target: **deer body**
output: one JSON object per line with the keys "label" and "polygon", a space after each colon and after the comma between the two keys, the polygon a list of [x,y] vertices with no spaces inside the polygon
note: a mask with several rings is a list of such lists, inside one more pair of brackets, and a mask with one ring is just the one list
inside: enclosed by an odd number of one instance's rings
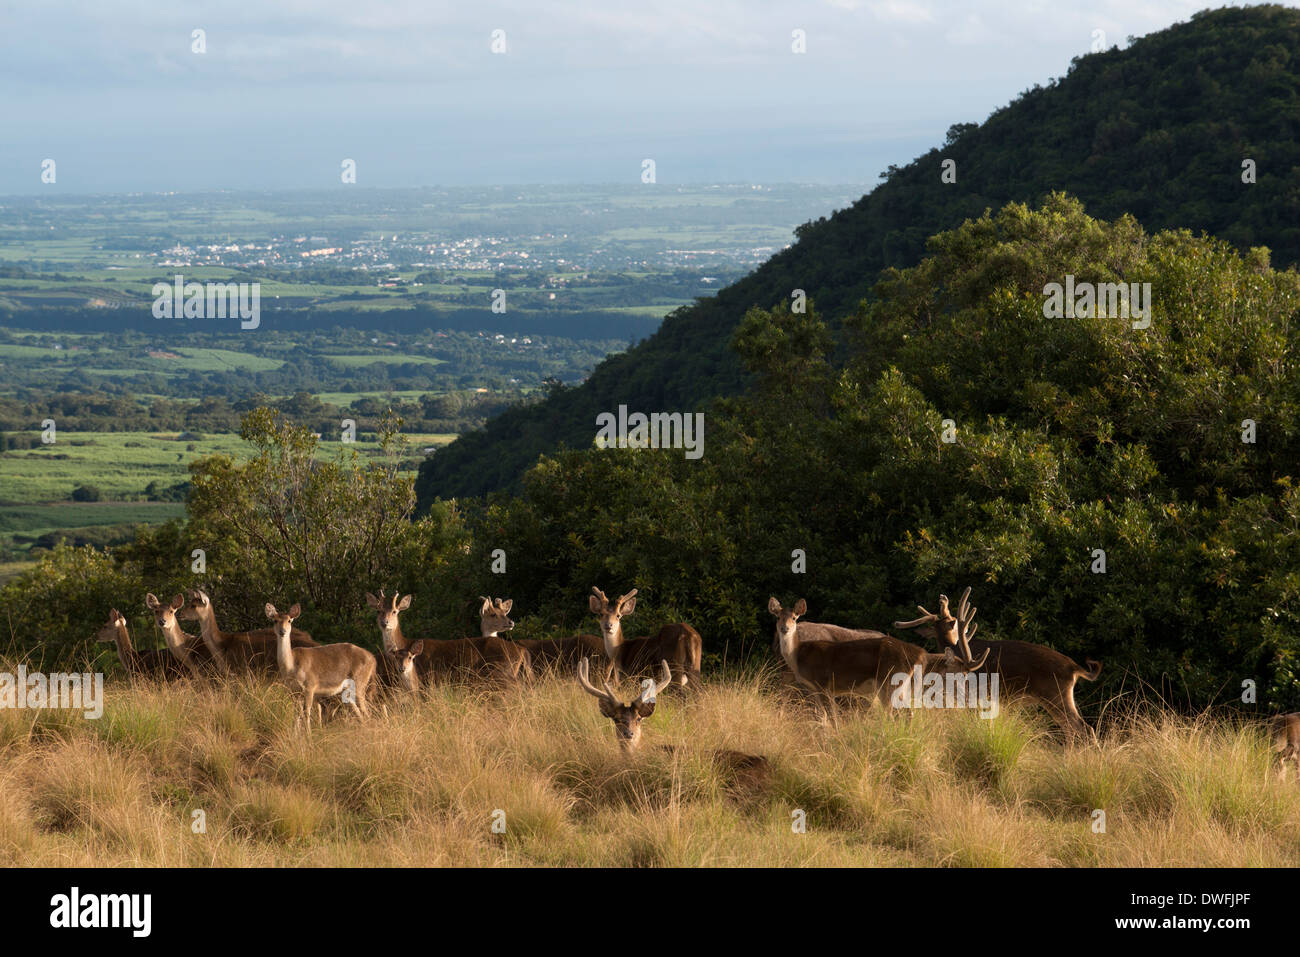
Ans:
{"label": "deer body", "polygon": [[[273,628],[236,632],[222,632],[217,623],[213,605],[208,595],[203,590],[192,590],[182,615],[186,620],[198,620],[203,641],[220,670],[227,673],[231,671],[273,674],[277,671],[277,638]],[[308,633],[299,629],[292,629],[290,637],[291,645],[296,648],[320,646]]]}
{"label": "deer body", "polygon": [[698,632],[687,623],[666,624],[654,636],[626,639],[622,633],[621,618],[635,611],[637,588],[611,603],[600,589],[593,587],[589,600],[589,609],[600,619],[602,648],[614,676],[651,674],[658,663],[665,660],[669,663],[674,683],[683,688],[699,684],[702,653],[702,639]]}
{"label": "deer body", "polygon": [[775,638],[783,658],[798,682],[825,695],[829,702],[837,695],[856,694],[877,700],[885,707],[891,707],[891,697],[900,684],[899,676],[912,676],[919,667],[922,675],[931,674],[967,673],[976,670],[987,655],[973,661],[967,649],[961,659],[952,653],[932,654],[918,646],[887,636],[861,638],[854,640],[825,640],[803,641],[797,627],[798,620],[807,610],[806,602],[801,598],[790,610],[783,609],[775,598],[769,598],[768,610],[777,618]]}
{"label": "deer body", "polygon": [[[580,659],[604,656],[603,640],[598,636],[585,634],[559,639],[513,639],[513,644],[529,652],[531,661],[544,666],[574,667]],[[481,597],[483,602],[480,612],[481,637],[499,637],[501,632],[513,629],[514,623],[508,616],[513,604],[511,599]]]}
{"label": "deer body", "polygon": [[[1094,682],[1100,674],[1102,663],[1090,659],[1082,667],[1068,656],[1042,645],[1012,640],[981,640],[971,637],[978,625],[970,625],[967,641],[972,652],[988,655],[986,660],[975,673],[998,674],[1001,693],[1014,697],[1019,696],[1031,698],[1044,707],[1072,738],[1093,733],[1078,711],[1074,698],[1074,688],[1078,678]],[[935,615],[918,606],[924,617],[908,622],[894,622],[896,628],[916,628],[923,636],[935,638],[940,647],[953,647],[963,614],[968,624],[976,611],[967,604],[971,589],[967,586],[960,601],[957,619],[949,613],[946,596],[940,596],[940,614]]]}
{"label": "deer body", "polygon": [[295,604],[285,613],[278,613],[272,604],[267,603],[264,611],[273,623],[272,630],[276,643],[276,662],[280,675],[291,687],[304,692],[303,708],[309,735],[312,710],[317,696],[329,697],[342,696],[345,703],[351,706],[358,717],[369,717],[366,695],[377,668],[375,657],[368,651],[350,643],[294,647],[291,640],[292,623],[301,613],[300,605]]}
{"label": "deer body", "polygon": [[155,621],[163,635],[168,651],[183,669],[192,676],[198,678],[204,677],[200,665],[214,663],[214,657],[203,641],[187,634],[180,628],[177,615],[185,606],[185,597],[179,594],[174,597],[170,604],[163,604],[151,592],[146,597],[146,607],[154,615]]}
{"label": "deer body", "polygon": [[1300,776],[1300,711],[1287,714],[1273,716],[1270,722],[1270,732],[1273,746],[1279,766],[1279,775],[1285,779],[1287,762],[1292,763]]}
{"label": "deer body", "polygon": [[188,671],[168,648],[137,651],[133,646],[125,618],[115,608],[110,610],[109,621],[96,632],[96,640],[100,642],[114,641],[120,659],[130,678],[143,677],[167,680],[176,680],[186,676]]}
{"label": "deer body", "polygon": [[[532,676],[529,652],[514,643],[499,637],[423,640],[421,652],[413,658],[415,673],[421,679],[462,674],[493,677],[512,682],[518,679],[521,672],[528,678]],[[379,598],[367,592],[367,603],[376,609],[384,650],[397,663],[411,643],[401,632],[399,615],[411,605],[412,595],[406,595],[399,600],[397,593],[384,597],[382,591]]]}

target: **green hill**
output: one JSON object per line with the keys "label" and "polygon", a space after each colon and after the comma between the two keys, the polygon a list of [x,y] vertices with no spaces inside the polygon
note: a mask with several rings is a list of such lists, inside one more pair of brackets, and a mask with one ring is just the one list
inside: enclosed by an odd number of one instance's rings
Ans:
{"label": "green hill", "polygon": [[[622,405],[648,411],[697,409],[713,397],[745,391],[751,383],[727,344],[748,307],[788,302],[793,289],[802,288],[835,327],[869,294],[882,268],[918,263],[928,237],[1013,201],[1039,205],[1051,191],[1062,190],[1082,200],[1090,214],[1108,219],[1130,212],[1149,229],[1184,228],[1210,232],[1242,249],[1268,245],[1274,265],[1283,267],[1300,259],[1300,11],[1273,6],[1205,11],[1186,22],[1112,50],[1075,59],[1067,76],[1026,92],[980,124],[960,124],[950,129],[945,143],[901,168],[891,168],[882,184],[851,207],[796,229],[797,243],[715,297],[673,312],[649,340],[600,364],[583,386],[556,391],[540,404],[514,409],[435,454],[422,467],[417,489],[422,509],[437,497],[475,495],[512,486],[541,453],[591,444],[596,414]],[[956,162],[956,183],[941,183],[941,162]],[[1254,159],[1257,183],[1242,183],[1242,163]]]}

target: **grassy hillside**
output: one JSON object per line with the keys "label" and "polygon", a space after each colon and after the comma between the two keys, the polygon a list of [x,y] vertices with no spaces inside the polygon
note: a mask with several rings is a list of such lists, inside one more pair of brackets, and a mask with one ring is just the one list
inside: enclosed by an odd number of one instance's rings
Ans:
{"label": "grassy hillside", "polygon": [[[643,750],[627,759],[594,702],[566,675],[508,694],[442,686],[422,700],[393,701],[386,718],[332,720],[309,741],[294,729],[294,703],[283,686],[241,683],[207,688],[107,685],[105,715],[94,722],[61,711],[0,709],[0,857],[18,866],[503,866],[1297,866],[1300,862],[1300,808],[1293,785],[1270,774],[1267,745],[1257,727],[1158,712],[1106,721],[1101,744],[1063,751],[1034,713],[1011,711],[991,723],[968,713],[919,712],[909,719],[846,711],[834,727],[802,700],[783,698],[772,683],[753,677],[716,678],[692,700],[665,698],[645,725]],[[714,749],[735,749],[768,758],[768,774],[737,776],[710,757]],[[496,812],[504,812],[504,834],[491,831]],[[804,812],[805,832],[791,828],[797,811]]]}
{"label": "grassy hillside", "polygon": [[[602,363],[583,386],[557,394],[541,405],[510,411],[433,456],[422,470],[418,491],[423,508],[434,498],[478,494],[513,485],[542,452],[591,444],[596,415],[625,403],[634,411],[699,409],[710,397],[740,392],[749,382],[727,345],[746,308],[788,302],[793,289],[803,289],[829,319],[840,320],[868,294],[882,268],[918,262],[929,236],[1012,201],[1038,204],[1050,191],[1061,190],[1080,198],[1092,215],[1111,218],[1130,212],[1149,229],[1184,228],[1215,233],[1239,247],[1269,246],[1274,265],[1285,267],[1300,258],[1300,10],[1263,6],[1209,11],[1119,49],[1075,59],[1066,77],[1029,91],[982,123],[954,126],[944,145],[887,174],[886,182],[848,208],[798,229],[799,242],[715,297],[670,314],[656,334],[635,348]],[[956,161],[957,182],[941,183],[940,163],[947,158]],[[1257,163],[1257,183],[1242,183],[1242,161],[1248,157]]]}

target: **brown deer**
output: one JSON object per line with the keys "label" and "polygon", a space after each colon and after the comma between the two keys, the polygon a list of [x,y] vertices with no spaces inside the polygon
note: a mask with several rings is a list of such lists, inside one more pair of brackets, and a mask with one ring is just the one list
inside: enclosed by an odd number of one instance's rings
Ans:
{"label": "brown deer", "polygon": [[[235,632],[225,632],[218,626],[212,601],[204,590],[189,590],[189,599],[181,613],[182,619],[199,621],[203,641],[222,672],[227,673],[232,671],[268,674],[275,674],[277,670],[277,637],[272,628]],[[292,629],[290,638],[292,647],[299,648],[320,646],[308,633],[299,629]]]}
{"label": "brown deer", "polygon": [[799,683],[822,694],[834,715],[834,697],[848,694],[863,695],[888,708],[894,707],[891,699],[919,667],[921,675],[970,673],[977,670],[988,656],[987,651],[977,660],[972,658],[964,633],[959,634],[958,653],[931,654],[918,646],[888,636],[842,641],[816,640],[803,642],[798,633],[797,622],[807,611],[806,601],[800,598],[791,609],[784,609],[773,596],[769,601],[768,610],[776,619],[776,640],[786,664]]}
{"label": "brown deer", "polygon": [[971,624],[977,610],[968,603],[971,588],[967,587],[960,598],[956,617],[951,614],[947,597],[940,595],[938,614],[929,613],[923,606],[917,606],[923,617],[908,622],[894,622],[895,629],[917,629],[918,634],[936,639],[940,648],[953,648],[961,635],[965,636],[972,653],[985,655],[987,659],[976,671],[991,674],[997,672],[1003,695],[1028,697],[1043,706],[1072,739],[1094,734],[1078,711],[1074,699],[1074,689],[1077,679],[1096,680],[1101,670],[1101,663],[1088,658],[1086,668],[1079,665],[1071,658],[1046,646],[1013,640],[971,640],[978,624]]}
{"label": "brown deer", "polygon": [[[442,640],[424,640],[421,653],[414,659],[415,671],[421,680],[435,677],[468,676],[490,677],[509,682],[517,681],[521,674],[531,681],[532,670],[528,651],[512,642],[499,637]],[[379,597],[366,593],[367,603],[376,610],[384,651],[390,655],[401,655],[412,643],[401,633],[399,614],[410,607],[413,598],[409,594],[400,598],[397,591],[386,597],[381,589]]]}
{"label": "brown deer", "polygon": [[1270,733],[1280,778],[1286,779],[1286,766],[1289,761],[1294,765],[1298,775],[1300,775],[1300,711],[1286,714],[1273,716],[1270,721]]}
{"label": "brown deer", "polygon": [[186,677],[190,673],[168,648],[137,651],[133,646],[126,620],[116,608],[111,608],[107,623],[95,633],[96,642],[114,642],[120,659],[130,679],[143,678],[158,679],[171,681]]}
{"label": "brown deer", "polygon": [[[625,702],[612,688],[607,677],[602,678],[602,688],[598,689],[592,684],[589,674],[589,659],[583,658],[577,662],[577,675],[580,686],[589,694],[598,699],[601,714],[613,721],[617,741],[622,752],[628,756],[639,748],[642,735],[642,722],[654,713],[657,698],[674,680],[668,661],[661,660],[659,677],[643,679],[641,691],[630,702]],[[744,783],[752,786],[764,784],[770,776],[770,767],[766,758],[733,750],[713,749],[710,755],[718,766],[735,775],[737,783]],[[670,745],[659,745],[661,749],[676,753],[677,748]]]}
{"label": "brown deer", "polygon": [[369,717],[366,695],[377,668],[375,657],[368,651],[350,643],[293,647],[291,635],[293,621],[301,615],[300,605],[296,603],[285,613],[279,613],[270,602],[264,608],[276,641],[276,662],[281,677],[290,687],[304,692],[303,712],[309,737],[311,732],[311,713],[317,696],[332,697],[339,696],[360,718]]}
{"label": "brown deer", "polygon": [[[604,654],[603,643],[599,636],[583,634],[559,639],[513,639],[513,643],[529,651],[533,663],[548,667],[554,666],[573,667],[581,658],[594,657],[601,658]],[[515,623],[508,617],[513,604],[512,599],[491,598],[480,596],[482,604],[480,611],[481,637],[499,637],[501,632],[513,629]]]}
{"label": "brown deer", "polygon": [[611,603],[600,589],[593,586],[589,601],[589,609],[600,621],[603,652],[609,663],[608,670],[617,679],[621,674],[634,675],[650,674],[658,662],[665,659],[669,662],[674,682],[682,688],[699,685],[702,654],[702,639],[698,632],[687,623],[665,624],[655,635],[626,640],[622,631],[621,619],[635,611],[637,588]]}
{"label": "brown deer", "polygon": [[147,593],[145,602],[147,609],[153,614],[155,622],[162,633],[168,650],[179,664],[193,677],[200,678],[205,674],[200,666],[217,666],[211,652],[201,638],[189,635],[180,628],[176,613],[185,607],[185,597],[178,593],[169,604],[163,604],[153,593]]}

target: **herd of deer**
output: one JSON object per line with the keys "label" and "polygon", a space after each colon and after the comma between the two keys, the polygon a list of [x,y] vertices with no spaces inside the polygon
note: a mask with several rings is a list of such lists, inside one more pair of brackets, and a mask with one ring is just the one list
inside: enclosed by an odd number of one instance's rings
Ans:
{"label": "herd of deer", "polygon": [[[613,721],[620,746],[629,752],[639,746],[641,721],[653,713],[657,696],[673,685],[683,690],[699,686],[703,639],[686,623],[667,624],[653,635],[629,639],[623,634],[622,619],[636,610],[636,588],[612,601],[594,586],[587,605],[600,624],[600,635],[583,634],[556,640],[512,640],[501,636],[513,628],[511,599],[481,598],[479,636],[447,640],[409,640],[402,632],[398,616],[411,606],[412,595],[365,594],[368,605],[376,611],[384,651],[378,656],[350,642],[322,645],[293,625],[302,611],[297,603],[283,613],[267,602],[268,628],[230,633],[218,627],[211,599],[202,589],[176,595],[168,605],[148,593],[145,602],[165,640],[166,649],[138,651],[132,645],[125,618],[114,608],[96,640],[115,643],[127,674],[168,680],[236,673],[276,675],[302,694],[308,734],[316,698],[339,697],[361,717],[369,716],[368,697],[373,681],[391,692],[418,692],[423,682],[458,677],[476,677],[510,683],[534,678],[534,666],[575,669],[580,687],[600,701],[601,713]],[[1033,699],[1051,715],[1072,740],[1093,733],[1076,708],[1073,690],[1078,679],[1097,680],[1101,664],[1089,659],[1085,667],[1046,646],[1011,640],[978,640],[968,586],[953,615],[947,596],[940,595],[937,614],[918,606],[922,617],[893,624],[937,643],[938,653],[881,632],[802,620],[808,607],[802,598],[787,610],[773,597],[767,607],[776,620],[773,644],[788,670],[789,680],[822,696],[832,713],[837,696],[865,697],[891,709],[891,693],[900,675],[996,675],[1001,695]],[[1283,766],[1292,762],[1300,772],[1300,712],[1273,717],[1269,730]],[[645,677],[640,693],[627,702],[613,690],[622,676]],[[591,682],[590,659],[606,661],[600,689]],[[182,631],[180,620],[198,621],[198,637]]]}

